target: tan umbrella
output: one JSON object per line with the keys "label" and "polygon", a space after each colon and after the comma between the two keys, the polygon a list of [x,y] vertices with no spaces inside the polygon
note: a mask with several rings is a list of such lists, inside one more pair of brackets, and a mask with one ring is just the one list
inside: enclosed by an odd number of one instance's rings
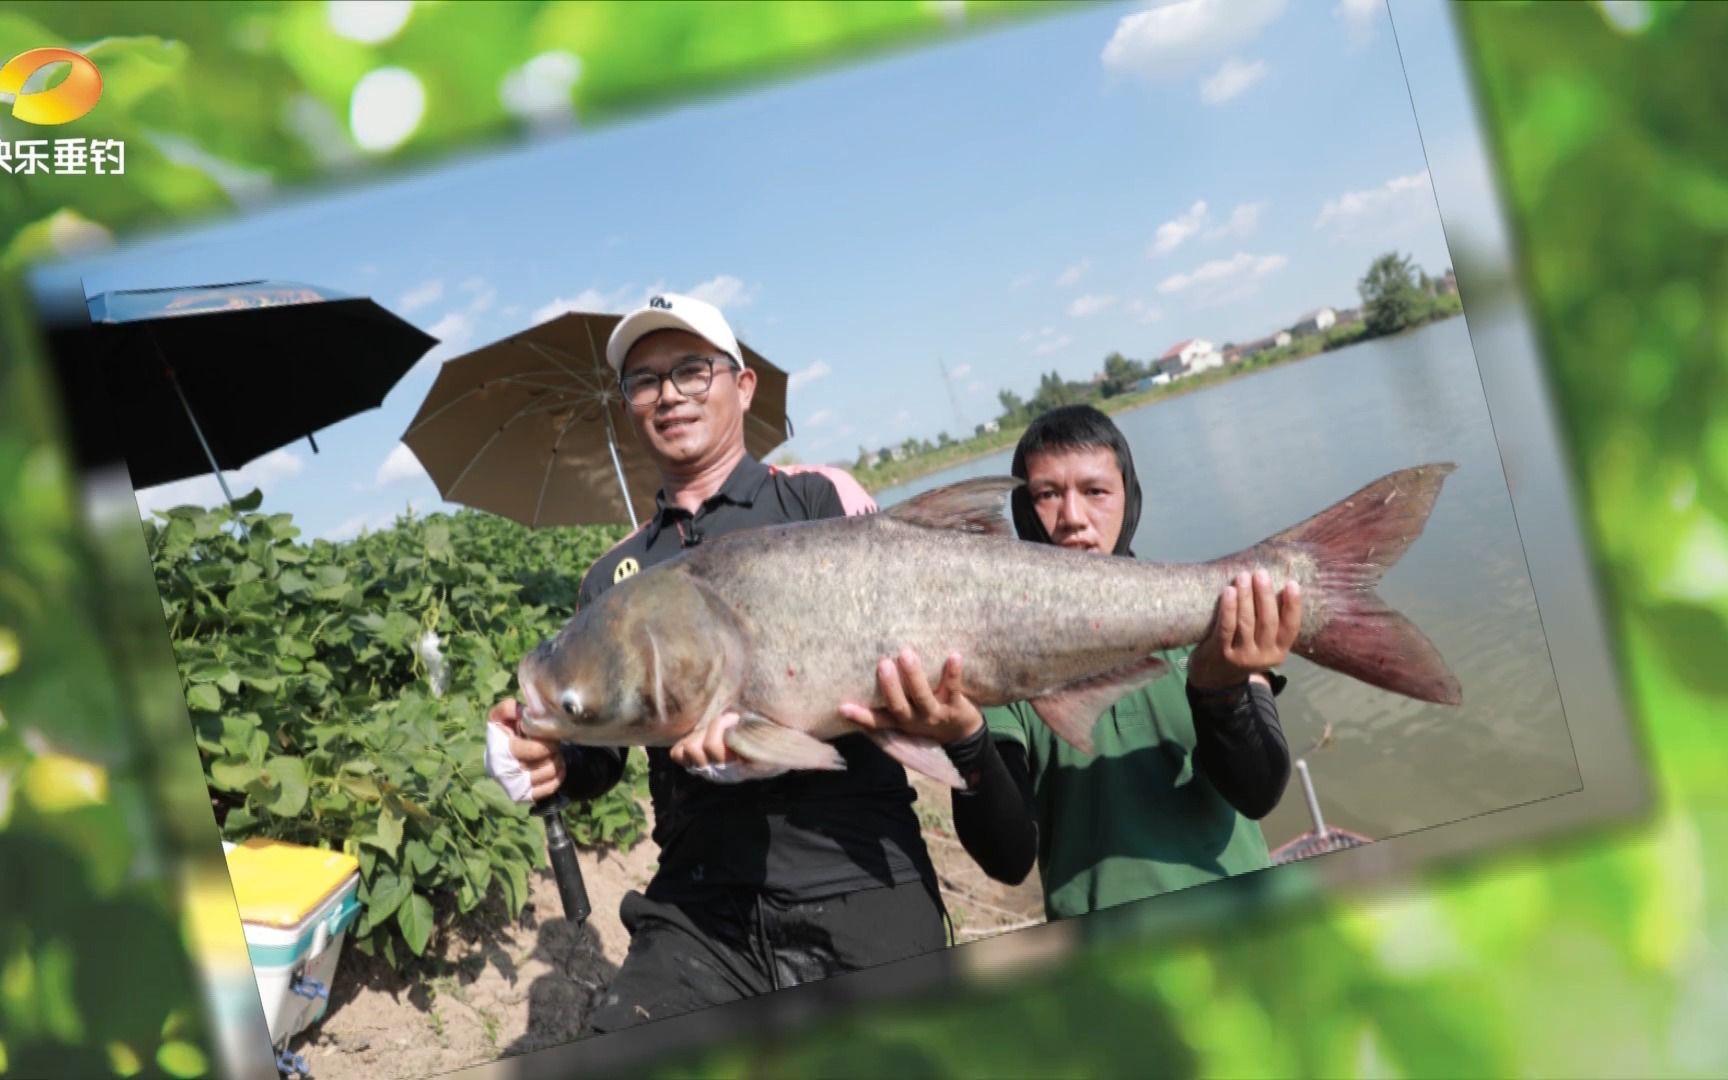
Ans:
{"label": "tan umbrella", "polygon": [[[445,500],[505,516],[533,527],[638,522],[636,506],[650,507],[661,482],[656,468],[628,429],[627,409],[616,376],[605,360],[604,346],[621,315],[570,312],[446,362],[402,440],[425,467]],[[741,342],[746,364],[757,373],[757,388],[745,424],[746,447],[761,460],[790,435],[786,411],[787,375]]]}

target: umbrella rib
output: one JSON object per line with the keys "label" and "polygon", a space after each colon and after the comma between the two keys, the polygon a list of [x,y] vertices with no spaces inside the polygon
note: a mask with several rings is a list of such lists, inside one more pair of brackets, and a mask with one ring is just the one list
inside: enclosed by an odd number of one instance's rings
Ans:
{"label": "umbrella rib", "polygon": [[[570,383],[554,383],[542,381],[529,377],[537,373],[528,373],[520,376],[516,375],[504,376],[492,381],[506,383],[510,385],[557,391],[568,391],[572,389]],[[577,387],[576,390],[586,390],[586,387]]]}
{"label": "umbrella rib", "polygon": [[[479,385],[467,389],[423,419],[411,426],[403,435],[404,440],[437,419],[443,414],[473,396],[482,392],[487,386]],[[515,376],[505,376],[495,379],[487,380],[487,384],[501,382],[523,385],[560,392],[573,393],[568,387],[551,384],[526,383],[518,381]]]}
{"label": "umbrella rib", "polygon": [[559,351],[543,345],[538,342],[523,340],[519,343],[535,352],[551,362],[572,378],[579,379],[583,378],[583,373],[572,369],[564,363]]}
{"label": "umbrella rib", "polygon": [[556,463],[557,453],[567,432],[575,422],[576,417],[573,413],[560,430],[551,452],[548,456],[547,462],[531,525],[535,528],[539,527],[545,497],[552,471]]}
{"label": "umbrella rib", "polygon": [[444,494],[444,498],[454,501],[454,494],[471,470],[504,432],[517,421],[531,414],[536,407],[544,404],[540,402],[531,402],[500,425],[473,456]]}
{"label": "umbrella rib", "polygon": [[435,420],[444,413],[460,404],[467,399],[481,392],[485,387],[476,386],[464,391],[423,419],[413,424],[403,434],[402,439],[404,440]]}
{"label": "umbrella rib", "polygon": [[[521,343],[560,367],[567,374],[580,385],[590,389],[604,400],[608,400],[615,383],[597,366],[587,371],[570,369],[562,360],[572,355],[531,341],[522,341]],[[585,331],[588,335],[591,348],[595,356],[599,356],[599,345],[593,340],[592,330],[584,324]]]}

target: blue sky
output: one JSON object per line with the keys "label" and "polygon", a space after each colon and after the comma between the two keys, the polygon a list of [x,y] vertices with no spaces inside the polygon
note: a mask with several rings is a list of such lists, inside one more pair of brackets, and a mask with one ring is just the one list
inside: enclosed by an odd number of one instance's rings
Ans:
{"label": "blue sky", "polygon": [[[621,127],[573,134],[360,189],[286,201],[245,221],[139,242],[43,274],[83,276],[86,292],[261,278],[299,280],[370,296],[445,341],[377,410],[318,433],[319,455],[301,442],[247,467],[237,484],[264,486],[267,509],[293,513],[308,535],[344,537],[412,505],[425,512],[443,504],[399,438],[444,360],[568,309],[622,310],[661,290],[696,292],[723,306],[741,338],[792,375],[791,412],[799,434],[786,447],[803,460],[850,460],[858,451],[958,427],[937,362],[946,364],[967,427],[997,415],[999,388],[1029,395],[1045,370],[1087,379],[1111,350],[1146,359],[1185,337],[1242,341],[1271,332],[1319,305],[1355,305],[1355,284],[1373,256],[1394,246],[1434,273],[1451,264],[1389,17],[1379,0],[1195,0],[1171,5],[1105,5],[674,110]],[[1398,35],[1409,63],[1449,63],[1452,45],[1438,1],[1398,2]],[[1421,121],[1430,152],[1473,152],[1475,135],[1462,101],[1425,102]],[[140,493],[144,508],[221,499],[212,477]]]}

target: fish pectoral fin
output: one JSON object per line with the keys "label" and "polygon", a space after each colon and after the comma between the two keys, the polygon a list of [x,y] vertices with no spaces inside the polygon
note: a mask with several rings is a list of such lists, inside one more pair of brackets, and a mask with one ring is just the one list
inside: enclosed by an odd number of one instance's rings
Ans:
{"label": "fish pectoral fin", "polygon": [[733,784],[767,779],[781,775],[788,771],[784,767],[754,763],[742,760],[698,767],[687,767],[687,772],[714,783]]}
{"label": "fish pectoral fin", "polygon": [[932,739],[891,730],[868,731],[873,741],[892,758],[908,768],[957,790],[965,790],[966,785],[941,744]]}
{"label": "fish pectoral fin", "polygon": [[1012,477],[982,477],[934,489],[897,504],[882,512],[888,517],[923,527],[1018,539],[1009,502],[1011,494],[1023,482]]}
{"label": "fish pectoral fin", "polygon": [[1093,753],[1091,734],[1099,716],[1123,696],[1168,672],[1170,665],[1155,655],[1097,675],[1066,684],[1031,700],[1030,704],[1047,726],[1066,742],[1085,753]]}
{"label": "fish pectoral fin", "polygon": [[724,739],[728,748],[755,763],[792,769],[841,770],[846,768],[844,758],[832,745],[758,715],[748,713],[726,732]]}

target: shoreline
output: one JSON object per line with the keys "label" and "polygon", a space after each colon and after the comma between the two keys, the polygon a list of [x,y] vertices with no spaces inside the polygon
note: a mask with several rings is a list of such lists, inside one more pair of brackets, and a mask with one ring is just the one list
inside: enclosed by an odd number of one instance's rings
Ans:
{"label": "shoreline", "polygon": [[[1185,378],[1167,386],[1126,394],[1092,403],[1107,415],[1115,416],[1210,388],[1240,378],[1245,378],[1332,352],[1338,352],[1368,341],[1358,341],[1337,349],[1319,348],[1309,352],[1296,353],[1249,367],[1236,366]],[[955,468],[994,454],[1012,450],[1029,425],[1024,424],[991,433],[986,444],[962,451],[945,453],[940,450],[925,457],[934,459],[923,465],[912,465],[890,477],[874,476],[875,470],[847,469],[865,490],[873,496],[880,491],[910,483],[946,469]],[[1395,334],[1368,339],[1372,341],[1394,338],[1463,316],[1464,311],[1406,328]]]}

